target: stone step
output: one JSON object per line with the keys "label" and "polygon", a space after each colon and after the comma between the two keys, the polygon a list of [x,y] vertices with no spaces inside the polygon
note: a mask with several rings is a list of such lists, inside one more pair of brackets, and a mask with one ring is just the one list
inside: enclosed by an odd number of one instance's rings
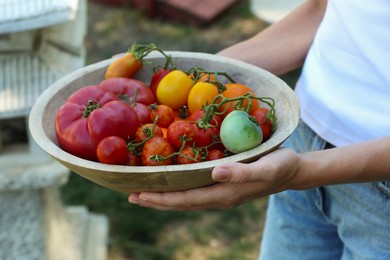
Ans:
{"label": "stone step", "polygon": [[66,209],[72,229],[74,232],[76,251],[74,255],[81,260],[103,260],[107,259],[108,227],[109,229],[108,219],[103,215],[88,212],[87,208],[84,206],[70,206],[66,208]]}

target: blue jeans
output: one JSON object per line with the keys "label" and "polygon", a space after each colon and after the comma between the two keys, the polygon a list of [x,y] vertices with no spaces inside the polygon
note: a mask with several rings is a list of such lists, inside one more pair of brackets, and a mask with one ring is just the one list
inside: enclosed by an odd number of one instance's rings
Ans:
{"label": "blue jeans", "polygon": [[[368,259],[373,260],[390,259],[390,182],[380,182],[378,183],[364,183],[328,186],[301,191],[289,190],[270,196],[265,227],[260,252],[260,259],[265,260],[316,259]],[[302,152],[325,149],[326,142],[319,137],[308,127],[301,122],[297,129],[285,143],[284,146],[292,148],[298,152]]]}

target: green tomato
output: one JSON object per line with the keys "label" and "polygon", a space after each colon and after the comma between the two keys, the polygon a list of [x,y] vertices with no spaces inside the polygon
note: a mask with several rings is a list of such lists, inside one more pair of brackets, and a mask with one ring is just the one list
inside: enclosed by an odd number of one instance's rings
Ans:
{"label": "green tomato", "polygon": [[241,110],[235,110],[228,114],[224,119],[221,125],[220,132],[220,137],[222,142],[226,149],[235,154],[243,152],[253,148],[261,144],[263,136],[262,131],[257,121],[246,112]]}

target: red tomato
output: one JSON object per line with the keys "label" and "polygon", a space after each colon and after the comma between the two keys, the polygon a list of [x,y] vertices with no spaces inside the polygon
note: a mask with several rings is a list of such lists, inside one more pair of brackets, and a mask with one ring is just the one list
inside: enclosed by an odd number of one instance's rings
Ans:
{"label": "red tomato", "polygon": [[[143,126],[139,127],[137,131],[136,130],[135,139],[136,141],[141,142],[154,136],[158,136],[163,137],[163,133],[161,129],[158,125],[154,125],[150,123],[149,124],[141,125]],[[153,133],[152,131],[153,128]]]}
{"label": "red tomato", "polygon": [[175,151],[174,147],[165,139],[161,137],[153,137],[147,141],[144,145],[141,156],[142,160],[142,164],[145,166],[155,166],[170,165],[174,164],[174,158],[172,155]]}
{"label": "red tomato", "polygon": [[206,158],[206,161],[208,161],[220,159],[224,157],[224,155],[222,151],[217,149],[216,149],[209,151],[209,152]]}
{"label": "red tomato", "polygon": [[152,104],[151,106],[150,104],[151,111],[150,116],[151,122],[154,122],[157,116],[158,116],[157,122],[156,123],[158,126],[167,128],[174,120],[175,118],[175,114],[173,110],[173,109],[168,106],[164,105],[160,105]]}
{"label": "red tomato", "polygon": [[[226,89],[222,94],[224,97],[229,98],[235,98],[243,95],[247,93],[249,93],[255,96],[255,94],[250,88],[245,85],[237,83],[227,83],[229,84],[225,84]],[[237,103],[237,101],[232,101],[234,102],[229,102],[223,105],[222,106],[219,110],[220,112],[225,111],[226,111],[224,115],[225,116],[235,109],[234,108],[234,107]],[[252,104],[250,111],[251,112],[259,108],[259,104],[258,100],[254,99],[251,99],[251,106]],[[248,104],[248,100],[244,100],[242,104],[244,108],[246,108]]]}
{"label": "red tomato", "polygon": [[97,157],[99,161],[100,162],[108,164],[112,164],[123,165],[127,163],[128,157],[127,143],[126,142],[123,138],[116,136],[108,136],[99,142],[99,143],[96,150]]}
{"label": "red tomato", "polygon": [[263,142],[269,139],[270,136],[272,132],[273,126],[272,121],[268,118],[267,117],[268,112],[269,114],[269,109],[265,108],[258,108],[251,113],[252,116],[255,117],[258,122],[263,133]]}
{"label": "red tomato", "polygon": [[193,124],[194,132],[195,132],[194,141],[195,146],[200,147],[207,147],[218,141],[219,141],[219,128],[217,127],[209,127],[205,129],[199,127],[195,124]]}
{"label": "red tomato", "polygon": [[195,163],[203,161],[202,160],[200,152],[200,151],[201,150],[191,146],[185,146],[182,150],[180,154],[177,155],[177,164],[190,164]]}
{"label": "red tomato", "polygon": [[55,122],[55,132],[59,146],[66,151],[76,156],[90,160],[97,160],[96,149],[99,142],[106,137],[115,135],[124,139],[133,138],[136,131],[139,125],[139,120],[136,112],[129,106],[120,100],[114,95],[96,86],[86,86],[73,93],[62,107],[57,111]]}
{"label": "red tomato", "polygon": [[[204,115],[204,111],[202,110],[197,110],[188,117],[188,121],[195,122],[201,119]],[[216,114],[215,113],[209,123],[213,126],[219,128],[220,128],[221,124],[222,124],[223,118],[220,116]]]}
{"label": "red tomato", "polygon": [[[117,96],[125,102],[131,105],[135,102],[140,103],[147,105],[154,104],[156,100],[152,92],[147,85],[143,82],[138,80],[121,77],[115,77],[117,78],[112,78],[104,80],[99,84],[99,87],[111,92]],[[136,97],[136,100],[133,99]]]}
{"label": "red tomato", "polygon": [[169,125],[169,126],[167,130],[167,138],[170,143],[175,147],[179,149],[183,146],[183,142],[185,141],[187,146],[188,145],[192,145],[194,141],[195,134],[194,130],[193,125],[191,122],[187,121],[176,121]]}
{"label": "red tomato", "polygon": [[142,125],[146,124],[151,123],[150,116],[151,109],[146,105],[141,103],[136,103],[136,104],[131,107],[137,112],[137,114],[139,119],[139,123]]}
{"label": "red tomato", "polygon": [[125,165],[130,166],[140,166],[142,165],[142,161],[140,156],[136,155],[133,151],[128,151],[128,157],[126,162]]}

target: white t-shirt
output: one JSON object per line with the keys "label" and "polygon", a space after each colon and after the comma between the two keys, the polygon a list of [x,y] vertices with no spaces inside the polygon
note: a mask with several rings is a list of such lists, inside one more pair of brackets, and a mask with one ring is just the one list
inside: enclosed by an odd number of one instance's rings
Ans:
{"label": "white t-shirt", "polygon": [[307,57],[299,80],[295,89],[301,104],[302,120],[320,136],[327,141],[337,146],[341,146],[380,137],[390,136],[390,0],[329,0],[326,12]]}

